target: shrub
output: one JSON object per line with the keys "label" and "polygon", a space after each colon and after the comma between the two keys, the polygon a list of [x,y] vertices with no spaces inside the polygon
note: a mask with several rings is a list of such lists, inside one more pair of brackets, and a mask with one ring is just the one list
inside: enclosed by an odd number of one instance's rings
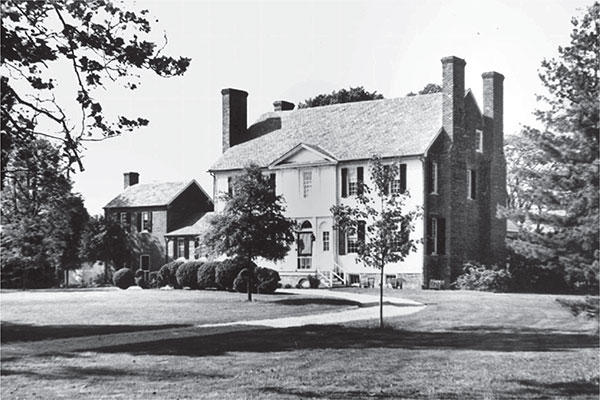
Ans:
{"label": "shrub", "polygon": [[457,289],[466,290],[491,291],[507,291],[510,287],[512,276],[507,270],[496,266],[483,266],[476,263],[468,263],[464,265],[465,273],[459,276],[452,286]]}
{"label": "shrub", "polygon": [[288,283],[284,285],[285,290],[286,289],[288,289],[292,288],[292,285]]}
{"label": "shrub", "polygon": [[1,288],[8,288],[31,289],[50,288],[56,284],[54,269],[46,262],[42,260],[37,260],[27,257],[13,257],[6,260],[2,259],[1,276]]}
{"label": "shrub", "polygon": [[202,265],[198,268],[197,275],[197,286],[199,289],[216,288],[217,286],[215,279],[215,271],[217,267],[222,263],[219,262],[207,262]]}
{"label": "shrub", "polygon": [[[256,267],[254,271],[254,277],[251,289],[252,293],[270,294],[274,293],[278,286],[280,278],[278,272],[272,269],[259,267]],[[233,283],[234,290],[241,292],[247,292],[247,285],[248,269],[244,268],[237,276]]]}
{"label": "shrub", "polygon": [[600,306],[599,297],[587,296],[586,295],[585,299],[569,299],[559,298],[555,299],[560,305],[568,309],[574,316],[578,316],[582,314],[589,319],[594,319],[598,320],[600,311]]}
{"label": "shrub", "polygon": [[179,287],[188,287],[192,289],[197,289],[197,273],[199,268],[203,263],[199,261],[190,261],[184,263],[177,268],[176,273],[176,277]]}
{"label": "shrub", "polygon": [[242,270],[245,268],[256,268],[256,264],[251,261],[248,265],[242,260],[238,258],[232,259],[224,260],[220,265],[216,267],[215,272],[215,280],[216,284],[220,289],[225,290],[233,290],[233,282],[240,272]]}
{"label": "shrub", "polygon": [[135,273],[135,284],[139,287],[143,289],[147,289],[148,287],[148,282],[145,280],[144,275],[144,271],[142,270],[137,270]]}
{"label": "shrub", "polygon": [[178,267],[184,263],[184,261],[175,260],[166,264],[161,267],[158,273],[158,287],[169,285],[175,288],[179,288],[176,277],[176,272]]}
{"label": "shrub", "polygon": [[131,286],[135,286],[135,279],[134,274],[132,270],[128,268],[122,268],[115,273],[113,277],[113,284],[121,289],[126,289]]}
{"label": "shrub", "polygon": [[317,275],[308,275],[308,283],[309,281],[310,288],[315,289],[319,287],[320,283],[320,281]]}
{"label": "shrub", "polygon": [[278,272],[272,269],[258,267],[255,271],[255,279],[258,293],[265,294],[271,294],[275,292],[278,287],[280,287],[279,280],[280,282],[280,277]]}

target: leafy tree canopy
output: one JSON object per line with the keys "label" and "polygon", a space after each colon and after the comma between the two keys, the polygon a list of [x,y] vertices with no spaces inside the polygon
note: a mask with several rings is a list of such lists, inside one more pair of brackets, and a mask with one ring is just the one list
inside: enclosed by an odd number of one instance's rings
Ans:
{"label": "leafy tree canopy", "polygon": [[543,107],[534,113],[543,126],[543,130],[525,127],[520,136],[507,142],[507,156],[511,201],[505,215],[520,224],[519,237],[508,244],[518,255],[549,268],[564,271],[566,283],[572,287],[598,284],[599,260],[598,210],[599,200],[599,114],[600,110],[599,89],[600,49],[599,36],[600,3],[595,2],[582,17],[572,19],[573,28],[570,45],[558,48],[558,58],[543,61],[539,75],[548,93],[539,97]]}
{"label": "leafy tree canopy", "polygon": [[80,252],[83,259],[90,262],[103,261],[107,264],[111,263],[118,269],[125,267],[127,263],[131,258],[135,242],[131,234],[124,229],[116,220],[109,218],[107,219],[101,216],[93,216],[89,221],[84,232]]}
{"label": "leafy tree canopy", "polygon": [[405,96],[409,97],[419,95],[438,93],[442,92],[443,88],[439,85],[434,83],[428,83],[424,88],[417,93],[411,92],[410,92]]}
{"label": "leafy tree canopy", "polygon": [[309,98],[298,104],[298,108],[309,108],[336,104],[383,99],[383,95],[376,92],[369,92],[361,86],[353,88],[351,86],[349,90],[341,89],[338,91],[334,91],[330,94],[320,94],[313,98]]}
{"label": "leafy tree canopy", "polygon": [[[190,64],[190,58],[175,58],[162,54],[163,46],[152,40],[150,19],[147,10],[133,12],[116,5],[109,0],[79,1],[29,1],[7,0],[2,2],[1,45],[1,61],[2,177],[3,181],[10,151],[15,148],[30,146],[33,137],[49,136],[61,141],[68,165],[75,163],[83,170],[80,155],[83,141],[101,140],[149,123],[145,118],[120,115],[115,118],[106,115],[101,104],[97,99],[98,90],[106,87],[107,83],[117,82],[132,90],[140,85],[141,72],[146,69],[164,77],[182,75]],[[74,85],[70,98],[79,109],[75,114],[60,95]],[[71,76],[65,76],[64,71],[70,71]]]}

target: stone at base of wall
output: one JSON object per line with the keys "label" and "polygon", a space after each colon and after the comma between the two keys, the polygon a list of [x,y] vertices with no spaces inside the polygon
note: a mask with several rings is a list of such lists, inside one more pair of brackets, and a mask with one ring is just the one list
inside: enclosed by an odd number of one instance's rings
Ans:
{"label": "stone at base of wall", "polygon": [[[401,289],[421,289],[423,286],[423,275],[420,273],[400,273],[396,274],[386,274],[386,287]],[[347,286],[364,287],[378,287],[380,278],[380,273],[362,273],[358,274],[347,274],[348,283]],[[308,275],[315,275],[310,273],[286,272],[280,272],[280,283],[282,288],[294,288],[300,285],[308,287]],[[320,287],[326,287],[327,284],[322,278]]]}

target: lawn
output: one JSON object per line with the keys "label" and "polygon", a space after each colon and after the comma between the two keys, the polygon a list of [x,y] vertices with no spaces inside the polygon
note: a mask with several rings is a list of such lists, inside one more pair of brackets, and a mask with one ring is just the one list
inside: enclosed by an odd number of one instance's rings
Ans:
{"label": "lawn", "polygon": [[[333,309],[350,305],[316,299],[305,301],[289,301],[289,296],[260,296],[256,303],[245,303],[239,294],[173,291],[80,292],[77,297],[54,292],[0,293],[2,321],[22,325],[21,337],[5,341],[3,328],[1,398],[128,399],[251,399],[348,398],[471,399],[543,399],[553,398],[598,399],[599,365],[597,322],[574,317],[554,300],[558,296],[534,295],[390,290],[387,295],[400,296],[426,303],[428,307],[419,313],[387,320],[388,329],[375,329],[376,321],[356,322],[340,326],[312,326],[300,328],[268,329],[259,327],[225,328],[196,328],[189,325],[245,318],[250,311],[259,318],[310,313],[318,309]],[[100,327],[71,339],[41,340],[61,336],[48,333],[33,335],[34,342],[20,342],[31,323],[57,329],[70,326],[133,326],[137,331],[105,332]]]}

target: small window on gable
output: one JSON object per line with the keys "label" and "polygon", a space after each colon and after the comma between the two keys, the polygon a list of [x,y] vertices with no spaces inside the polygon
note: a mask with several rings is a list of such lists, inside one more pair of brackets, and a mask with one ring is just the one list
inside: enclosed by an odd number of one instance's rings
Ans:
{"label": "small window on gable", "polygon": [[476,151],[482,153],[483,151],[483,131],[481,130],[476,130]]}
{"label": "small window on gable", "polygon": [[430,193],[435,194],[439,193],[438,192],[438,163],[436,162],[432,162],[431,165],[431,176]]}

